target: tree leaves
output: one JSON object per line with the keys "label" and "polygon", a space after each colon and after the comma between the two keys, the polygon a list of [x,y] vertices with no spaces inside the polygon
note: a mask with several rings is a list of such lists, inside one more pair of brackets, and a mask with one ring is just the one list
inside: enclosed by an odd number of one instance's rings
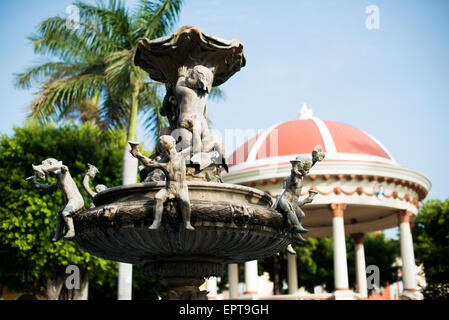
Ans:
{"label": "tree leaves", "polygon": [[[297,263],[298,277],[298,283],[299,287],[303,287],[310,292],[313,292],[314,287],[320,285],[324,285],[327,292],[332,292],[334,288],[333,249],[333,238],[308,238],[306,241],[299,243],[295,246]],[[397,241],[387,239],[382,233],[379,234],[366,234],[364,242],[366,266],[372,264],[379,266],[381,272],[380,276],[381,286],[397,281],[397,274],[398,268],[393,265],[397,256],[399,255],[399,249]],[[260,260],[261,271],[269,272],[271,281],[277,279],[279,293],[286,293],[286,289],[282,289],[282,283],[287,283],[287,252],[279,252],[279,256],[275,256]],[[346,240],[347,259],[349,280],[349,284],[351,288],[355,288],[355,267],[354,244],[352,238],[347,235]]]}
{"label": "tree leaves", "polygon": [[449,199],[444,200],[432,199],[424,203],[415,221],[415,225],[412,231],[414,243],[415,257],[418,263],[423,263],[427,286],[424,291],[425,298],[430,299],[449,299],[449,257],[447,253],[449,249]]}
{"label": "tree leaves", "polygon": [[59,127],[49,124],[43,127],[31,122],[23,128],[15,128],[13,137],[2,135],[0,139],[0,204],[0,251],[2,259],[0,266],[0,283],[7,284],[10,289],[33,287],[36,280],[44,284],[42,279],[56,273],[64,266],[75,264],[82,270],[101,273],[93,276],[96,281],[102,282],[106,276],[116,275],[116,263],[100,259],[89,254],[72,242],[62,240],[56,243],[51,242],[55,227],[56,214],[62,205],[62,194],[58,191],[50,195],[35,189],[23,179],[33,174],[31,164],[36,164],[49,157],[54,157],[66,164],[85,199],[86,206],[91,200],[80,185],[89,161],[96,165],[101,172],[95,180],[96,184],[104,184],[110,187],[120,184],[121,160],[125,139],[124,133],[119,131],[102,131],[88,124],[79,127],[69,124]]}

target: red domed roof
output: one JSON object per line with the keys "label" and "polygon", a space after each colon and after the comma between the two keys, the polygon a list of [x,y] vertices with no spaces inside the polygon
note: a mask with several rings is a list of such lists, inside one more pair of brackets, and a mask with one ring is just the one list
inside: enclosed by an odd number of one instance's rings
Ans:
{"label": "red domed roof", "polygon": [[382,144],[365,132],[343,123],[315,118],[286,121],[276,125],[250,139],[238,148],[234,152],[227,160],[231,172],[251,169],[268,166],[274,166],[288,164],[290,160],[301,154],[310,154],[316,145],[321,145],[326,153],[325,161],[351,161],[375,163],[384,163],[397,165],[395,160]]}

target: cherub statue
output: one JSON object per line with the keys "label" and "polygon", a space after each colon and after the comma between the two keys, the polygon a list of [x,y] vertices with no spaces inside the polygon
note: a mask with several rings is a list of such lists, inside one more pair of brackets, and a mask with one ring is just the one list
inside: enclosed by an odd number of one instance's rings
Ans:
{"label": "cherub statue", "polygon": [[[92,199],[97,193],[107,189],[106,185],[100,184],[95,186],[95,192],[90,188],[89,181],[94,179],[96,175],[99,171],[96,167],[90,164],[88,164],[88,168],[86,172],[86,174],[83,179],[83,186],[86,192],[87,192]],[[91,207],[93,207],[93,203],[92,202]]]}
{"label": "cherub statue", "polygon": [[193,153],[201,152],[202,147],[202,137],[208,135],[208,126],[206,118],[204,115],[207,102],[208,95],[211,89],[213,81],[213,74],[211,70],[204,66],[196,65],[189,73],[186,66],[180,67],[178,71],[178,80],[176,84],[176,92],[179,98],[179,127],[187,129],[193,133],[192,141],[193,143],[192,149]]}
{"label": "cherub statue", "polygon": [[163,211],[163,206],[166,201],[175,199],[180,206],[185,228],[189,230],[195,230],[191,224],[190,219],[191,212],[188,188],[186,177],[186,168],[185,159],[188,151],[176,152],[176,140],[172,136],[164,135],[159,138],[159,144],[162,150],[167,157],[168,162],[164,163],[157,162],[141,154],[137,147],[139,143],[129,141],[131,148],[131,154],[142,162],[145,166],[150,167],[159,168],[165,172],[166,186],[155,194],[154,220],[149,229],[155,230],[159,228],[161,223]]}
{"label": "cherub statue", "polygon": [[[311,203],[317,192],[312,190],[309,191],[309,195],[303,200],[299,200],[299,199],[303,185],[303,179],[309,172],[312,166],[317,162],[323,160],[325,155],[320,145],[317,145],[312,152],[312,157],[303,156],[299,156],[295,159],[290,161],[292,165],[291,173],[284,183],[284,189],[282,193],[276,196],[276,200],[272,207],[283,214],[287,215],[288,219],[292,224],[294,229],[298,234],[301,240],[302,238],[301,234],[308,232],[303,228],[302,223],[305,215],[301,207],[307,203]],[[288,251],[293,254],[294,250],[289,246]]]}
{"label": "cherub statue", "polygon": [[183,66],[178,69],[178,78],[175,89],[177,98],[169,98],[171,103],[179,103],[179,110],[178,127],[186,129],[192,133],[192,146],[191,151],[193,154],[191,161],[199,163],[201,169],[205,168],[213,162],[212,158],[215,158],[215,153],[209,153],[214,149],[219,153],[221,157],[220,161],[224,168],[228,171],[225,159],[225,153],[223,144],[218,136],[210,134],[206,114],[206,107],[208,96],[211,90],[214,76],[210,69],[201,65],[197,65],[189,72],[186,66]]}
{"label": "cherub statue", "polygon": [[[39,166],[31,165],[36,174],[35,176],[28,177],[26,180],[33,184],[35,188],[53,191],[60,189],[63,195],[64,205],[58,212],[56,220],[56,232],[52,240],[55,242],[61,238],[63,229],[62,219],[64,221],[68,230],[64,237],[67,239],[72,239],[75,235],[75,231],[72,216],[80,211],[84,208],[84,201],[75,182],[71,176],[68,167],[64,165],[61,161],[51,158],[44,160]],[[46,174],[57,179],[57,182],[48,185],[40,183],[36,181],[36,176],[41,179],[45,179]]]}

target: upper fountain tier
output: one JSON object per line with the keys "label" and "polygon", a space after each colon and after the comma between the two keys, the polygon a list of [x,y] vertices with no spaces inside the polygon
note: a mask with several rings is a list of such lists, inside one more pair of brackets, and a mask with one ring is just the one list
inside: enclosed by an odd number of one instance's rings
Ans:
{"label": "upper fountain tier", "polygon": [[234,39],[229,41],[203,33],[200,29],[194,26],[183,26],[172,35],[151,40],[144,38],[139,40],[138,47],[135,56],[134,63],[149,73],[151,79],[165,83],[176,83],[178,76],[178,67],[185,66],[191,68],[197,65],[202,65],[209,68],[214,75],[213,86],[218,86],[227,81],[230,77],[246,65],[246,61],[243,51],[243,45],[240,40]]}

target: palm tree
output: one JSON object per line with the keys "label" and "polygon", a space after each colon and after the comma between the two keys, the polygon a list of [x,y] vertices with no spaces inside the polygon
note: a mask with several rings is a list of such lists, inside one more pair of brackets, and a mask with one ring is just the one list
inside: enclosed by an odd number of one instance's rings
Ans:
{"label": "palm tree", "polygon": [[[111,0],[106,4],[100,1],[95,5],[78,2],[73,4],[79,11],[79,21],[70,24],[65,17],[53,17],[45,20],[38,25],[35,33],[29,37],[36,54],[55,57],[58,61],[51,61],[29,68],[23,73],[16,75],[16,87],[28,88],[37,83],[39,87],[36,99],[31,103],[29,117],[43,121],[75,116],[81,120],[95,123],[104,128],[111,127],[123,128],[127,130],[127,140],[135,140],[137,117],[139,112],[144,116],[147,129],[157,135],[165,124],[164,120],[158,112],[161,104],[159,84],[148,80],[148,74],[134,65],[133,60],[139,37],[155,38],[163,36],[171,32],[176,22],[183,0],[163,0],[149,1],[141,0],[136,10],[130,13],[121,0]],[[136,183],[137,163],[129,154],[125,146],[123,169],[123,184]]]}
{"label": "palm tree", "polygon": [[[44,121],[54,118],[59,119],[74,115],[84,122],[93,122],[104,128],[110,127],[125,128],[127,132],[127,140],[136,140],[137,115],[140,111],[144,116],[147,129],[158,135],[165,123],[159,112],[161,102],[158,93],[159,84],[147,80],[148,74],[134,65],[133,61],[139,37],[154,38],[163,36],[172,31],[177,19],[183,0],[169,0],[139,1],[138,9],[130,14],[121,0],[110,0],[106,5],[102,2],[92,5],[81,2],[73,3],[79,11],[80,20],[74,24],[61,17],[52,17],[39,24],[35,33],[29,37],[37,54],[42,55],[50,55],[59,59],[29,68],[24,73],[16,75],[16,87],[29,88],[36,82],[40,89],[37,93],[37,97],[30,105],[30,118]],[[129,144],[125,144],[123,160],[122,183],[127,184],[135,183],[137,179],[137,160],[129,154]],[[127,284],[131,277],[132,265],[119,264],[119,298],[128,299],[131,292]]]}

